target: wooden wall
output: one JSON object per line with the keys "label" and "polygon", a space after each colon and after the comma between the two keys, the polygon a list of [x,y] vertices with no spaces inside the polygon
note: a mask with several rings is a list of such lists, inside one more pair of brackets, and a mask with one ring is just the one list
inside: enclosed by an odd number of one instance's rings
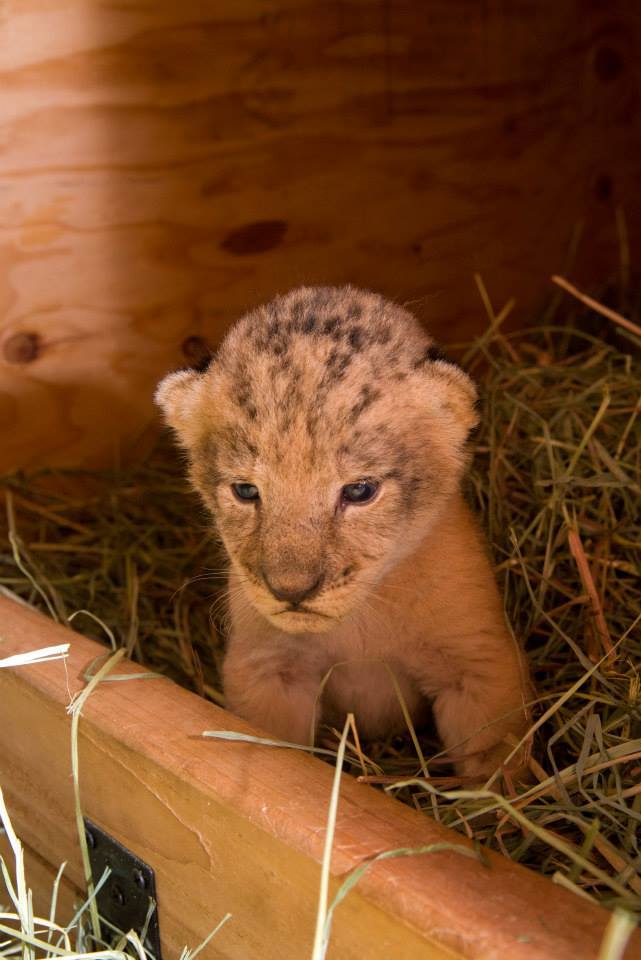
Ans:
{"label": "wooden wall", "polygon": [[194,336],[215,343],[231,320],[247,308],[295,284],[351,281],[410,302],[442,340],[459,340],[485,323],[471,275],[479,270],[497,303],[516,295],[524,319],[543,301],[550,272],[562,270],[573,231],[580,220],[585,226],[572,276],[598,286],[616,272],[619,256],[613,207],[619,203],[627,214],[633,256],[640,245],[641,149],[638,48],[641,14],[624,0],[518,0],[510,3],[438,0],[0,0],[0,470],[42,464],[103,463],[141,448],[154,416],[150,398],[157,379],[194,349]]}

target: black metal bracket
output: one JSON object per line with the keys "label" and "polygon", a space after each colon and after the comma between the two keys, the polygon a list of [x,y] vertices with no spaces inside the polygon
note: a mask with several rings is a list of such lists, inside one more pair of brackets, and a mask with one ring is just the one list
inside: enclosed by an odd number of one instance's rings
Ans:
{"label": "black metal bracket", "polygon": [[84,822],[93,882],[97,885],[108,867],[110,872],[108,878],[97,894],[96,899],[99,915],[123,933],[133,930],[140,935],[149,914],[150,901],[156,905],[147,925],[143,945],[147,953],[157,960],[161,960],[161,953],[155,880],[155,874],[151,867],[86,817]]}

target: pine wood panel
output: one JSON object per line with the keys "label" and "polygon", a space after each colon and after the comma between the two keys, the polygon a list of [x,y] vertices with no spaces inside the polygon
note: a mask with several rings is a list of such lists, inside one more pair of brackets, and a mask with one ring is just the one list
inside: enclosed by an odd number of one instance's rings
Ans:
{"label": "pine wood panel", "polygon": [[[206,957],[271,960],[309,956],[332,771],[326,764],[295,753],[244,744],[205,741],[198,736],[205,729],[248,729],[244,723],[165,680],[103,684],[86,704],[80,739],[81,788],[85,813],[153,865],[157,875],[161,932],[166,957],[174,956],[184,943],[195,945],[225,911],[234,917],[207,952]],[[492,853],[489,867],[445,851],[429,856],[377,863],[338,909],[329,957],[337,960],[388,959],[549,960],[554,956],[594,960],[609,915],[581,899]],[[80,884],[69,772],[69,719],[64,706],[80,685],[78,678],[102,647],[0,597],[0,616],[6,654],[68,639],[72,644],[68,666],[56,663],[0,671],[0,746],[2,783],[16,826],[26,842],[51,864],[68,857],[70,880]],[[453,837],[449,830],[344,775],[332,864],[334,890],[339,878],[372,854],[400,846],[413,846]],[[629,946],[625,960],[641,957],[641,934]]]}
{"label": "pine wood panel", "polygon": [[300,282],[356,282],[415,305],[437,335],[451,342],[484,324],[471,273],[481,271],[498,303],[516,295],[526,316],[546,293],[547,276],[562,267],[572,230],[581,218],[586,226],[574,276],[604,282],[619,263],[612,203],[627,207],[633,253],[638,248],[641,154],[638,68],[639,11],[630,3],[586,4],[576,0],[535,0],[514,4],[411,0],[273,0],[227,0],[206,4],[193,0],[2,0],[0,14],[0,425],[5,431],[0,467],[107,462],[136,448],[153,418],[151,392],[161,373],[185,361],[181,344],[194,335],[215,343],[230,321],[248,307]]}

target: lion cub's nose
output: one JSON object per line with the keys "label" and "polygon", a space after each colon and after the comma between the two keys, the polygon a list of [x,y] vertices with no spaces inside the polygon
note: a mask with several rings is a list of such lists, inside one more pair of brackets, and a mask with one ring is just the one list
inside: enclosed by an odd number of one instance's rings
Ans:
{"label": "lion cub's nose", "polygon": [[265,583],[274,597],[279,600],[290,603],[295,606],[312,596],[318,591],[322,579],[322,575],[318,575],[314,580],[305,582],[300,578],[274,583],[266,576],[264,576]]}

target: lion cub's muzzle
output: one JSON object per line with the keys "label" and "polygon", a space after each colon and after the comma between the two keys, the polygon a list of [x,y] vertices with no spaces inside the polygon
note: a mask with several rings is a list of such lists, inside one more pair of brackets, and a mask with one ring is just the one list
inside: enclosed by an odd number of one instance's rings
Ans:
{"label": "lion cub's muzzle", "polygon": [[324,578],[322,573],[309,574],[304,571],[298,572],[292,572],[286,576],[268,576],[263,570],[263,580],[268,590],[277,600],[287,603],[291,609],[296,609],[306,600],[311,599],[319,593]]}

